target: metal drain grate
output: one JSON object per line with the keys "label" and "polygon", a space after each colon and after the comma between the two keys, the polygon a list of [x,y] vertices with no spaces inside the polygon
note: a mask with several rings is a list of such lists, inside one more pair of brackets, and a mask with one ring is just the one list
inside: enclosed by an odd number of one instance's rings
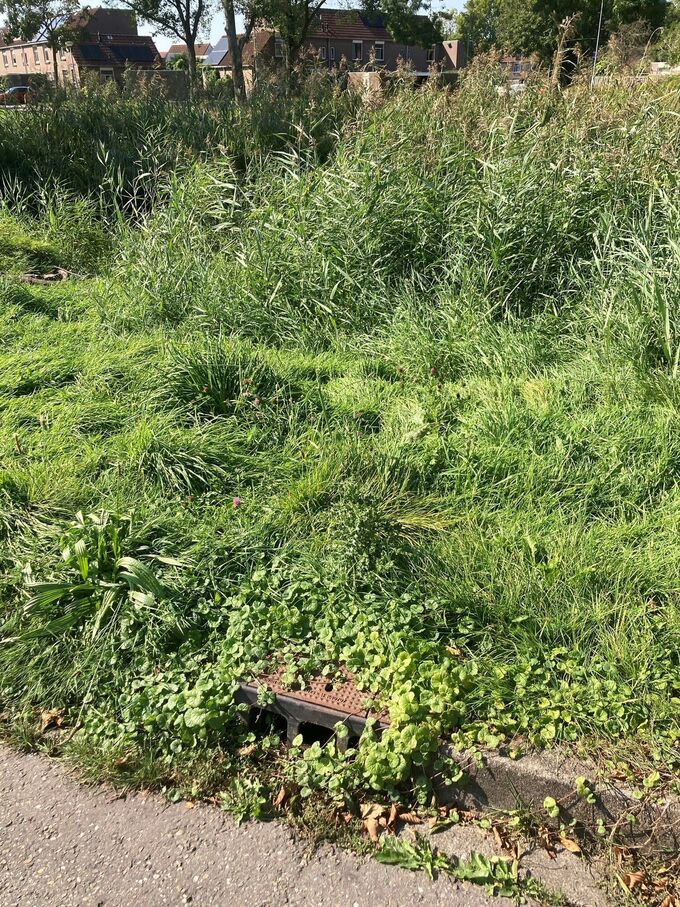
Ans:
{"label": "metal drain grate", "polygon": [[[359,739],[370,716],[376,719],[378,731],[388,725],[387,715],[366,708],[366,701],[370,698],[368,694],[357,689],[353,676],[346,669],[342,669],[343,681],[337,681],[321,676],[308,679],[304,690],[286,689],[280,682],[284,672],[283,668],[271,674],[263,675],[250,683],[241,683],[236,695],[237,702],[248,704],[252,710],[259,708],[284,717],[287,727],[287,739],[290,744],[300,732],[302,727],[323,728],[331,732],[339,721],[347,726],[349,733],[347,737],[337,739],[337,746],[340,751],[344,751],[353,737]],[[262,707],[258,702],[258,692],[263,686],[275,694],[275,701]]]}

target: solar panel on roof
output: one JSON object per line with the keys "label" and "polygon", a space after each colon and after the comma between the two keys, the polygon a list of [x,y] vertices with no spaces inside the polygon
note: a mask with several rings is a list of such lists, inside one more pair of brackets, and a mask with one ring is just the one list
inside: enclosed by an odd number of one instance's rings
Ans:
{"label": "solar panel on roof", "polygon": [[106,62],[108,58],[100,46],[89,44],[80,44],[78,47],[83,59],[89,62]]}
{"label": "solar panel on roof", "polygon": [[228,40],[226,36],[222,36],[215,45],[204,61],[205,65],[212,66],[218,66],[225,55],[228,51]]}
{"label": "solar panel on roof", "polygon": [[124,62],[152,63],[155,59],[155,55],[151,47],[147,45],[134,45],[112,44],[108,46],[110,51],[119,61]]}

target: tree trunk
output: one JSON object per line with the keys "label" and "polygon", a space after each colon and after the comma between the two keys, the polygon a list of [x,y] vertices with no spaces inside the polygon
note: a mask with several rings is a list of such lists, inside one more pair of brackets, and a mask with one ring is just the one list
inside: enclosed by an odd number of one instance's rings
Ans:
{"label": "tree trunk", "polygon": [[52,60],[54,81],[55,87],[55,91],[57,90],[59,85],[58,73],[57,46],[51,46]]}
{"label": "tree trunk", "polygon": [[244,104],[246,100],[246,91],[242,60],[242,49],[237,36],[234,4],[233,0],[222,0],[225,17],[229,50],[231,57],[233,86],[235,99],[238,104]]}
{"label": "tree trunk", "polygon": [[185,40],[187,50],[188,70],[190,83],[192,92],[196,84],[197,74],[197,64],[195,42],[193,37],[189,36]]}

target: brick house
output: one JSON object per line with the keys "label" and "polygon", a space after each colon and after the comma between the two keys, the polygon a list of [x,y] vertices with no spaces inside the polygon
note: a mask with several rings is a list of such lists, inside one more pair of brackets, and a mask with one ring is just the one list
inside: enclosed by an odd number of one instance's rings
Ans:
{"label": "brick house", "polygon": [[[152,39],[138,34],[135,16],[127,10],[96,8],[80,14],[73,20],[73,27],[79,29],[81,36],[78,41],[56,51],[58,79],[61,84],[80,85],[88,73],[95,73],[102,81],[120,79],[126,66],[147,70],[157,68],[163,64]],[[3,40],[0,49],[0,76],[15,84],[30,82],[30,76],[40,76],[54,80],[53,52],[44,39],[25,42],[18,40],[8,43]]]}
{"label": "brick house", "polygon": [[[359,10],[333,9],[322,8],[316,15],[308,35],[306,51],[315,56],[320,64],[330,69],[338,67],[343,59],[350,68],[366,70],[375,69],[396,70],[400,60],[410,64],[419,76],[427,77],[433,64],[444,70],[457,70],[465,65],[464,47],[460,41],[446,41],[429,47],[401,44],[392,37],[381,17],[370,18]],[[283,41],[272,29],[260,28],[255,30],[251,39],[243,50],[243,62],[247,75],[257,68],[258,61],[268,65],[283,63],[285,49]],[[222,38],[215,46],[205,63],[212,66],[222,75],[230,74],[231,59],[226,38]]]}
{"label": "brick house", "polygon": [[534,63],[531,59],[523,57],[518,54],[513,55],[507,54],[500,58],[499,63],[507,78],[512,83],[524,83],[530,76],[534,69]]}
{"label": "brick house", "polygon": [[[187,56],[187,46],[183,43],[177,43],[171,45],[166,52],[161,52],[161,56],[166,63],[183,56]],[[196,58],[197,62],[203,63],[212,49],[212,45],[208,43],[197,43],[195,46]]]}

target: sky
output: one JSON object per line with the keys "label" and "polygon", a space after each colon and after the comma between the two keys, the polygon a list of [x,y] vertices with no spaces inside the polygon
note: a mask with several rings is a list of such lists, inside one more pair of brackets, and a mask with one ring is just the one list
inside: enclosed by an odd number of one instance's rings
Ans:
{"label": "sky", "polygon": [[[210,43],[215,44],[224,33],[224,20],[219,3],[211,24],[209,39]],[[171,39],[155,33],[152,25],[145,23],[140,26],[140,33],[152,35],[159,50],[164,51],[173,43],[177,43],[177,39]],[[464,0],[432,0],[432,9],[438,11],[460,9],[464,4]],[[351,5],[342,3],[337,0],[329,0],[328,6],[332,8],[340,6]],[[242,27],[242,22],[237,19],[237,27]]]}

